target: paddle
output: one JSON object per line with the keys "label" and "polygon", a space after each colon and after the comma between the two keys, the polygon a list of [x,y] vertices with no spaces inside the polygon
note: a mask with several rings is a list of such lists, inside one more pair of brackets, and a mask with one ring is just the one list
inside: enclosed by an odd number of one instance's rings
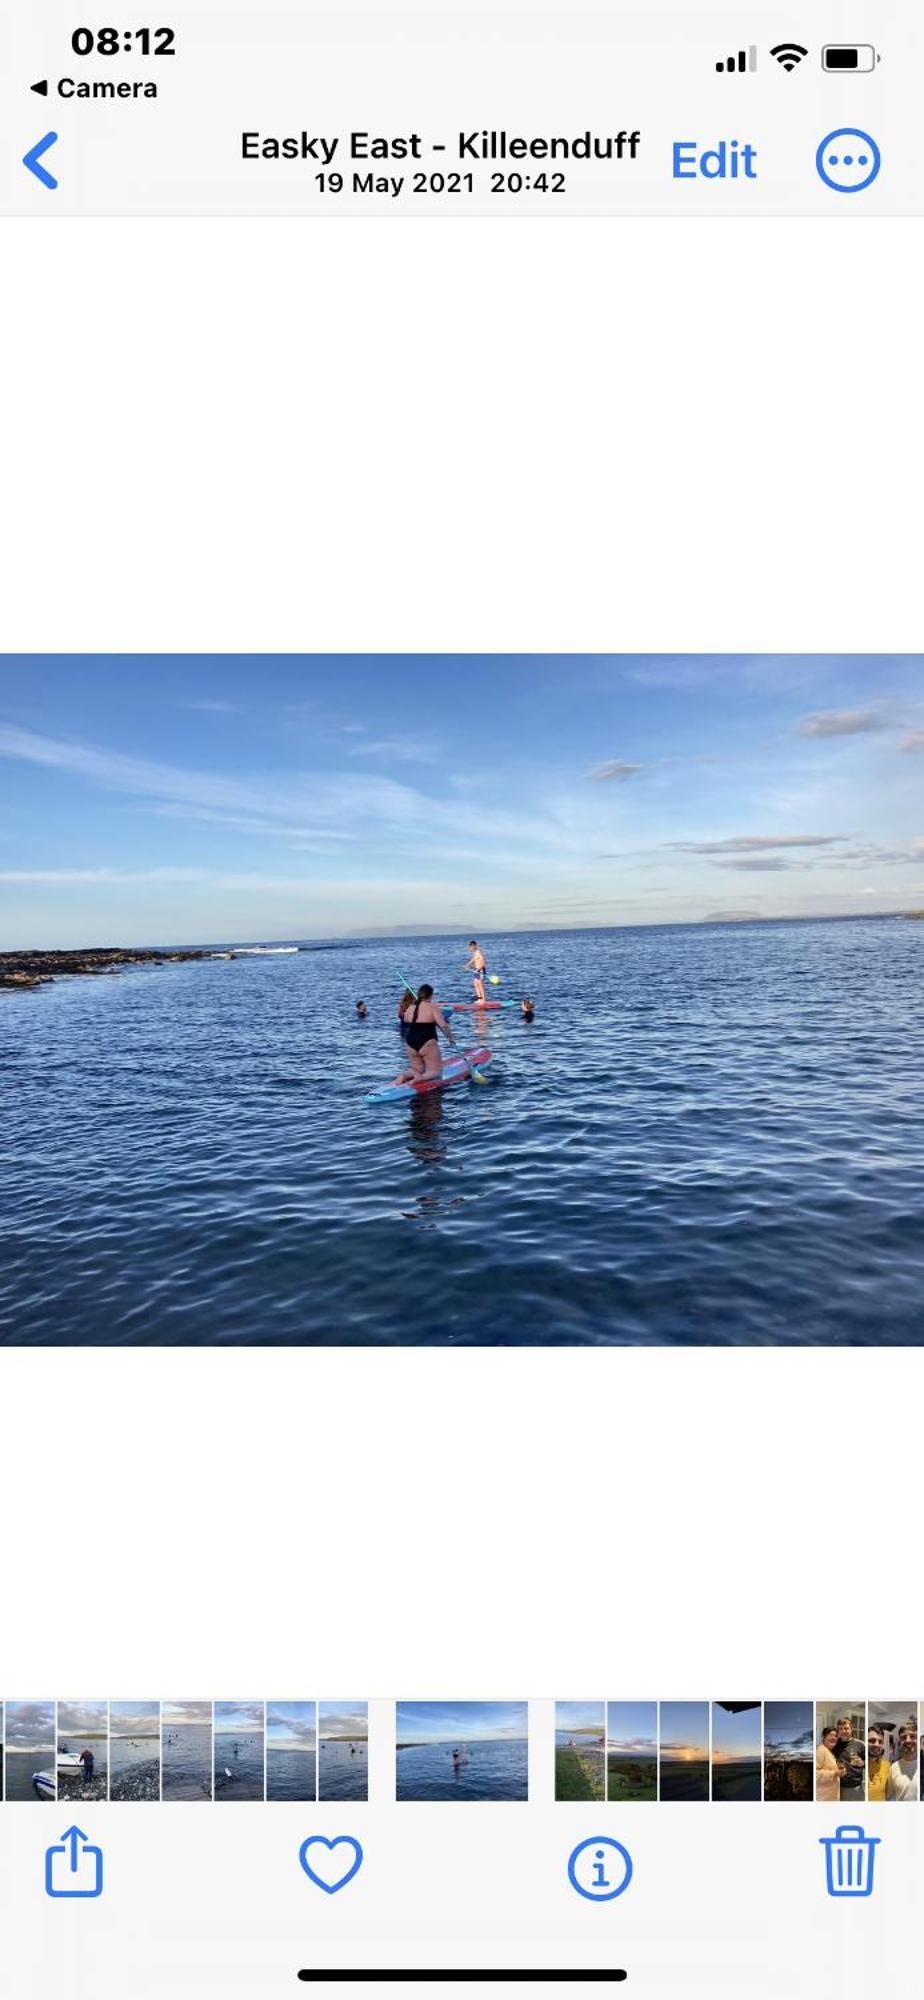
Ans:
{"label": "paddle", "polygon": [[[484,976],[488,983],[495,985],[502,983],[501,975],[484,975]],[[468,961],[461,969],[464,970],[471,970]]]}

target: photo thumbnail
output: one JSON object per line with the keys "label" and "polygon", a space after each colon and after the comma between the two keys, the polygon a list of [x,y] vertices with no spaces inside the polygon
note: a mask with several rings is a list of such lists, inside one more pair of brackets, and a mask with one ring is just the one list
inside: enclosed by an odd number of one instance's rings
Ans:
{"label": "photo thumbnail", "polygon": [[316,1801],[317,1795],[317,1701],[268,1701],[266,1707],[266,1798],[272,1801]]}
{"label": "photo thumbnail", "polygon": [[109,1747],[109,1706],[107,1700],[59,1701],[57,1707],[57,1794],[59,1802],[105,1801],[108,1796]]}
{"label": "photo thumbnail", "polygon": [[702,1802],[710,1799],[710,1705],[704,1701],[670,1702],[660,1703],[659,1794],[662,1802]]}
{"label": "photo thumbnail", "polygon": [[239,1802],[263,1800],[265,1792],[265,1722],[263,1701],[216,1701],[214,1705],[214,1796],[216,1800]]}
{"label": "photo thumbnail", "polygon": [[396,1793],[398,1800],[435,1801],[476,1800],[526,1801],[528,1794],[528,1704],[521,1702],[399,1703],[397,1708]]}
{"label": "photo thumbnail", "polygon": [[109,1705],[109,1740],[110,1800],[114,1802],[157,1802],[160,1798],[161,1769],[160,1726],[160,1700],[112,1700]]}
{"label": "photo thumbnail", "polygon": [[658,1799],[658,1706],[656,1702],[633,1702],[609,1701],[607,1705],[607,1799],[611,1802],[638,1802]]}
{"label": "photo thumbnail", "polygon": [[368,1799],[368,1703],[320,1701],[318,1718],[318,1761],[319,1799],[323,1802],[343,1799],[364,1800]]}
{"label": "photo thumbnail", "polygon": [[559,1702],[555,1706],[555,1801],[580,1800],[603,1800],[606,1795],[606,1715],[605,1702]]}
{"label": "photo thumbnail", "polygon": [[161,1705],[162,1755],[161,1795],[164,1802],[211,1800],[213,1796],[213,1717],[211,1700],[166,1700]]}
{"label": "photo thumbnail", "polygon": [[6,1700],[4,1707],[5,1746],[4,1797],[7,1802],[55,1801],[57,1794],[56,1761],[56,1705],[54,1701]]}
{"label": "photo thumbnail", "polygon": [[[906,1222],[924,1208],[924,1121],[917,1056],[924,949],[924,655],[222,655],[0,656],[0,1034],[16,1085],[3,1109],[12,1178],[0,1289],[0,1343],[358,1345],[924,1345],[924,1241]],[[473,1311],[472,1267],[492,1308]]]}
{"label": "photo thumbnail", "polygon": [[870,1802],[917,1802],[921,1799],[920,1742],[918,1704],[916,1700],[870,1701],[867,1710],[867,1797]]}
{"label": "photo thumbnail", "polygon": [[711,1795],[713,1801],[760,1801],[762,1796],[763,1715],[761,1701],[717,1701],[712,1704],[711,1731]]}
{"label": "photo thumbnail", "polygon": [[767,1702],[764,1707],[764,1799],[770,1801],[812,1801],[814,1796],[814,1763],[815,1745],[813,1700],[800,1701]]}
{"label": "photo thumbnail", "polygon": [[866,1706],[864,1702],[848,1701],[823,1701],[816,1704],[816,1725],[815,1794],[817,1802],[831,1802],[852,1806],[862,1805],[866,1797]]}

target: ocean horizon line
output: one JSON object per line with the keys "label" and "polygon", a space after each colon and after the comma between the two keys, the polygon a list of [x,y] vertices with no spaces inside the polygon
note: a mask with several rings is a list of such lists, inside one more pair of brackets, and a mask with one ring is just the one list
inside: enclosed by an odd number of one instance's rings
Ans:
{"label": "ocean horizon line", "polygon": [[[94,952],[250,952],[339,950],[362,944],[392,944],[450,941],[464,938],[464,930],[422,925],[415,929],[396,931],[379,929],[274,938],[204,939],[88,942],[77,944],[0,944],[0,957],[77,955]],[[638,920],[631,922],[539,926],[514,923],[495,929],[480,928],[483,940],[515,936],[536,937],[580,935],[603,935],[616,932],[694,930],[713,928],[745,929],[770,926],[865,923],[918,920],[924,912],[904,907],[875,911],[736,915],[715,912],[701,917]]]}

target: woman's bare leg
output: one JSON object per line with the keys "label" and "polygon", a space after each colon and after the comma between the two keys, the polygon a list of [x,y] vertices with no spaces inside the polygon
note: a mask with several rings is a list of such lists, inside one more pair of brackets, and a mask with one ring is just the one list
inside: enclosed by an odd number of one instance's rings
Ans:
{"label": "woman's bare leg", "polygon": [[395,1080],[396,1083],[419,1081],[426,1075],[426,1068],[420,1052],[407,1048],[406,1052],[408,1065],[398,1076]]}

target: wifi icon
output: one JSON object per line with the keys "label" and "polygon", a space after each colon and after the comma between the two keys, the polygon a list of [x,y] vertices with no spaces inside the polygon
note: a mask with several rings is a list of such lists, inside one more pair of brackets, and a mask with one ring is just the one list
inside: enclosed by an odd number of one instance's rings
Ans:
{"label": "wifi icon", "polygon": [[771,49],[770,54],[787,72],[793,70],[807,56],[808,52],[806,48],[794,42],[780,43]]}

